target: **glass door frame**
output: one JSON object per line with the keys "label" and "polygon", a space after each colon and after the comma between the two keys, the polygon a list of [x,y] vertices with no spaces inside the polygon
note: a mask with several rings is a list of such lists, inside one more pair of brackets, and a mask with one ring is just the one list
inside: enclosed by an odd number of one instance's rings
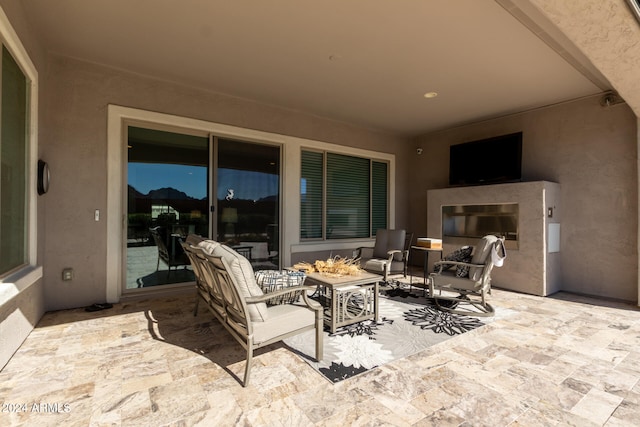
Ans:
{"label": "glass door frame", "polygon": [[[124,152],[122,170],[122,182],[123,226],[125,235],[122,240],[122,270],[119,295],[126,296],[184,289],[193,286],[195,282],[188,282],[165,284],[157,287],[141,288],[127,288],[127,240],[126,236],[127,224],[127,187],[128,183],[127,168],[128,159],[126,153],[129,127],[137,127],[208,138],[209,142],[208,166],[208,176],[209,236],[202,236],[215,239],[218,234],[218,224],[217,220],[218,206],[218,200],[217,177],[219,160],[218,147],[218,139],[236,140],[243,143],[265,145],[279,149],[278,209],[277,221],[280,225],[283,220],[283,182],[284,168],[283,157],[284,145],[277,143],[233,135],[229,136],[212,132],[204,133],[195,129],[190,129],[161,124],[135,121],[124,121],[122,125],[123,131]],[[282,227],[278,228],[278,253],[282,254]],[[278,269],[282,268],[282,260],[280,256]]]}

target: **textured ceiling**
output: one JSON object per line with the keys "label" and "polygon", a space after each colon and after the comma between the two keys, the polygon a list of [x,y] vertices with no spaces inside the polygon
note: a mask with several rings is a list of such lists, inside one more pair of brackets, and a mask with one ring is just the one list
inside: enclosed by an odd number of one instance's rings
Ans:
{"label": "textured ceiling", "polygon": [[[359,125],[405,135],[415,135],[600,93],[609,85],[582,60],[578,51],[555,33],[553,27],[533,11],[515,7],[510,0],[437,0],[411,1],[367,0],[281,1],[163,0],[22,0],[26,15],[49,51],[203,89],[223,93]],[[424,92],[437,91],[437,98],[424,99]]]}

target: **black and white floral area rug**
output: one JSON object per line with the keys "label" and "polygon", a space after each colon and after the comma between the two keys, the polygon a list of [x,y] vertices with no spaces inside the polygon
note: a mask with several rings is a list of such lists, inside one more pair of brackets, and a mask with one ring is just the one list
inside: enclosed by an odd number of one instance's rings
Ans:
{"label": "black and white floral area rug", "polygon": [[287,345],[329,381],[336,383],[390,362],[413,354],[458,335],[483,326],[495,318],[478,318],[450,313],[438,310],[430,299],[400,291],[392,291],[387,295],[381,295],[379,299],[379,317],[377,322],[367,320],[340,328],[332,335],[325,327],[324,346],[324,356],[322,362],[316,362],[313,358],[315,351],[315,334],[313,330],[284,340]]}

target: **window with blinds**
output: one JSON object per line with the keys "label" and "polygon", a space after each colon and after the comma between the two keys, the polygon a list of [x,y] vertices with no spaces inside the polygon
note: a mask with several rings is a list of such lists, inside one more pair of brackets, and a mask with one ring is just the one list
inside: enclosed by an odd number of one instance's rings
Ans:
{"label": "window with blinds", "polygon": [[320,152],[303,151],[302,156],[301,179],[301,222],[300,237],[303,239],[319,239],[323,237],[322,229],[323,219],[323,214],[324,172],[324,154]]}
{"label": "window with blinds", "polygon": [[373,237],[378,229],[388,229],[388,163],[372,161],[372,167],[371,198],[371,234]]}
{"label": "window with blinds", "polygon": [[303,150],[301,161],[301,239],[335,239],[364,238],[374,236],[377,229],[387,228],[388,216],[388,163],[371,159],[334,153]]}

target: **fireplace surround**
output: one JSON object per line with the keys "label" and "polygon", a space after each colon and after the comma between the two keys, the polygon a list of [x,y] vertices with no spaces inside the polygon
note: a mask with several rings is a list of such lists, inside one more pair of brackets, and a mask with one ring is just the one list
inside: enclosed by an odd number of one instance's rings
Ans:
{"label": "fireplace surround", "polygon": [[468,244],[475,245],[484,233],[503,235],[507,238],[507,257],[503,267],[494,269],[492,273],[492,284],[497,287],[542,296],[550,295],[561,289],[561,260],[562,242],[560,230],[562,212],[560,200],[560,184],[546,181],[536,181],[464,187],[454,187],[429,190],[427,196],[427,237],[442,238],[444,254]]}

